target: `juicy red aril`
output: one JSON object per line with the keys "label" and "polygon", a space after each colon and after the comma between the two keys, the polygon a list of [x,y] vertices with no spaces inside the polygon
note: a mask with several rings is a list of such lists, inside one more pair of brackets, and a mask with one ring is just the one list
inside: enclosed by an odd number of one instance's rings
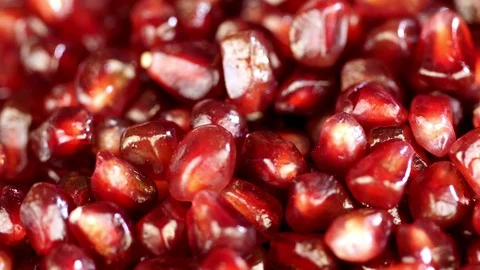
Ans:
{"label": "juicy red aril", "polygon": [[421,146],[434,155],[440,157],[446,155],[455,141],[456,137],[454,128],[452,107],[449,99],[445,96],[417,95],[412,102],[410,111],[409,122],[414,136],[416,140]]}
{"label": "juicy red aril", "polygon": [[472,205],[470,192],[467,184],[459,174],[451,162],[445,161],[441,161],[433,164],[426,168],[410,185],[408,193],[408,200],[411,213],[415,219],[424,218],[432,221],[443,228],[459,223],[462,219],[468,215]]}
{"label": "juicy red aril", "polygon": [[465,178],[470,186],[476,194],[480,194],[480,176],[479,172],[477,168],[480,157],[479,144],[480,146],[480,129],[475,129],[466,134],[460,138],[451,146],[449,156],[452,161],[456,166]]}
{"label": "juicy red aril", "polygon": [[12,270],[13,268],[14,259],[11,253],[6,250],[0,249],[0,268],[4,270]]}
{"label": "juicy red aril", "polygon": [[120,144],[120,151],[122,158],[131,163],[152,180],[156,180],[165,179],[165,174],[173,153],[177,146],[184,136],[184,131],[178,125],[169,121],[159,120],[157,121],[147,122],[127,128],[122,136]]}
{"label": "juicy red aril", "polygon": [[366,136],[364,130],[351,114],[341,112],[334,115],[326,120],[323,126],[317,143],[312,152],[312,157],[319,170],[340,176],[344,176],[347,170],[366,154],[367,146]]}
{"label": "juicy red aril", "polygon": [[219,42],[228,36],[239,32],[248,30],[250,28],[248,23],[245,21],[241,19],[228,19],[223,22],[218,26],[217,31],[215,35],[215,39],[218,43]]}
{"label": "juicy red aril", "polygon": [[229,248],[238,252],[243,255],[248,254],[254,247],[256,240],[255,230],[253,226],[245,220],[243,216],[225,199],[219,194],[215,192],[206,190],[198,192],[192,201],[192,205],[187,214],[187,226],[189,241],[193,252],[197,254],[207,254],[211,249],[218,248]]}
{"label": "juicy red aril", "polygon": [[79,243],[82,248],[90,252],[107,267],[123,266],[131,261],[133,254],[133,247],[134,241],[131,222],[129,218],[120,208],[113,204],[108,202],[97,202],[78,207],[70,214],[69,221],[69,228]]}
{"label": "juicy red aril", "polygon": [[229,183],[233,175],[236,159],[236,148],[234,140],[230,132],[223,128],[215,125],[205,125],[192,130],[186,135],[175,150],[171,159],[167,173],[167,179],[171,195],[176,199],[182,201],[191,201],[196,193],[202,190],[220,191]]}
{"label": "juicy red aril", "polygon": [[177,257],[170,256],[163,258],[162,257],[151,259],[147,259],[139,263],[135,266],[134,270],[197,270],[199,266],[197,261],[193,258]]}
{"label": "juicy red aril", "polygon": [[274,197],[265,191],[251,183],[238,179],[233,179],[228,186],[223,189],[221,195],[256,228],[258,232],[266,234],[267,238],[272,233],[278,231],[280,227],[283,215],[283,209],[281,203]]}
{"label": "juicy red aril", "polygon": [[120,155],[120,143],[122,135],[125,131],[131,124],[129,121],[119,118],[107,118],[94,127],[94,143],[93,152],[97,153],[102,150],[105,150],[115,155]]}
{"label": "juicy red aril", "polygon": [[387,0],[355,0],[355,7],[362,15],[370,17],[379,17],[386,18],[394,16],[404,16],[413,15],[420,11],[429,4],[432,0],[409,0],[394,2]]}
{"label": "juicy red aril", "polygon": [[333,78],[328,75],[299,68],[293,72],[279,88],[274,104],[276,112],[284,114],[305,115],[309,115],[319,111],[331,100],[330,98],[333,92],[334,84]]}
{"label": "juicy red aril", "polygon": [[137,2],[133,8],[130,17],[132,25],[133,31],[131,38],[131,42],[134,44],[139,45],[145,48],[150,48],[156,44],[171,41],[175,39],[178,33],[178,20],[175,14],[174,8],[167,0],[143,0]]}
{"label": "juicy red aril", "polygon": [[79,103],[84,106],[90,112],[106,117],[110,116],[117,117],[122,115],[131,99],[135,96],[139,89],[139,71],[136,63],[128,54],[117,51],[104,51],[87,58],[80,66],[77,72],[75,80],[75,87]]}
{"label": "juicy red aril", "polygon": [[156,201],[158,193],[155,183],[150,179],[146,177],[130,164],[116,157],[112,154],[106,151],[101,151],[97,154],[96,161],[95,170],[92,176],[91,183],[91,187],[92,193],[97,200],[111,201],[131,212],[144,211],[152,206]]}
{"label": "juicy red aril", "polygon": [[392,19],[388,20],[371,30],[368,34],[363,45],[363,50],[366,55],[377,59],[383,62],[393,70],[403,73],[406,72],[401,68],[405,65],[408,64],[412,57],[414,52],[416,43],[419,37],[421,28],[416,20],[408,18],[404,18],[402,19]]}
{"label": "juicy red aril", "polygon": [[353,203],[349,195],[341,183],[332,176],[317,172],[313,173],[303,174],[296,177],[290,187],[289,192],[287,205],[285,213],[286,221],[294,231],[302,233],[309,233],[324,230],[328,228],[334,219],[352,210],[354,207]]}
{"label": "juicy red aril", "polygon": [[143,123],[150,120],[155,116],[161,111],[164,110],[167,105],[168,100],[165,96],[161,96],[158,90],[153,88],[148,88],[144,90],[128,110],[125,114],[125,118],[135,123]]}
{"label": "juicy red aril", "polygon": [[246,270],[250,269],[245,261],[240,255],[233,251],[228,249],[216,249],[209,253],[209,255],[205,258],[200,266],[199,270],[221,270],[225,269],[234,270]]}
{"label": "juicy red aril", "polygon": [[257,246],[251,254],[246,257],[246,259],[248,266],[252,269],[270,269],[270,261],[268,257],[267,251],[261,246]]}
{"label": "juicy red aril", "polygon": [[213,34],[215,27],[223,18],[223,13],[222,6],[226,1],[193,0],[179,0],[175,1],[174,0],[176,13],[179,21],[180,28],[183,34],[189,37],[204,38]]}
{"label": "juicy red aril", "polygon": [[368,129],[381,126],[398,125],[405,123],[408,119],[408,112],[396,98],[391,93],[386,86],[383,85],[376,82],[368,82],[353,86],[341,93],[337,100],[335,111],[337,112],[344,112],[352,114],[363,127]]}
{"label": "juicy red aril", "polygon": [[461,17],[452,11],[448,10],[443,10],[438,12],[431,18],[426,23],[423,27],[416,49],[412,70],[412,82],[416,89],[421,91],[436,90],[452,91],[459,94],[472,84],[474,78],[475,64],[475,51],[471,35],[468,27]]}
{"label": "juicy red aril", "polygon": [[339,262],[328,248],[324,241],[324,237],[321,235],[309,235],[290,233],[278,233],[271,239],[270,250],[269,252],[271,260],[274,266],[280,269],[337,269],[339,266]]}
{"label": "juicy red aril", "polygon": [[286,189],[294,177],[307,171],[307,166],[302,156],[296,147],[290,142],[283,139],[278,135],[269,131],[258,131],[248,134],[245,140],[240,158],[244,171],[252,180],[256,180],[264,182],[270,185]]}
{"label": "juicy red aril", "polygon": [[70,241],[71,237],[67,225],[68,216],[75,206],[71,196],[55,185],[48,183],[37,183],[32,186],[27,194],[20,207],[20,219],[25,227],[30,242],[32,246],[38,254],[47,254],[57,243]]}
{"label": "juicy red aril", "polygon": [[20,218],[20,207],[22,202],[24,198],[24,193],[20,190],[12,186],[5,186],[1,188],[0,199],[0,219],[2,222],[0,225],[0,241],[6,246],[15,246],[21,243],[25,240],[26,235],[26,231],[24,226]]}
{"label": "juicy red aril", "polygon": [[176,123],[179,126],[185,131],[189,131],[190,129],[190,120],[191,116],[189,110],[184,108],[176,108],[174,109],[168,110],[163,112],[159,114],[159,119],[162,119]]}
{"label": "juicy red aril", "polygon": [[401,261],[406,263],[417,262],[430,265],[436,268],[447,269],[458,269],[459,259],[453,240],[434,223],[426,220],[418,220],[411,224],[402,224],[397,227],[396,239],[398,251]]}
{"label": "juicy red aril", "polygon": [[283,130],[281,131],[277,131],[277,134],[285,140],[289,141],[289,142],[293,143],[300,153],[306,158],[310,155],[311,149],[311,143],[308,137],[300,131],[290,130]]}
{"label": "juicy red aril", "polygon": [[380,146],[349,169],[346,179],[347,186],[357,200],[373,207],[388,209],[393,207],[399,203],[403,196],[411,172],[414,152],[413,148],[408,143],[401,141],[386,142]]}
{"label": "juicy red aril", "polygon": [[83,109],[76,107],[65,107],[59,109],[48,118],[44,123],[31,133],[30,138],[31,147],[38,159],[42,162],[46,162],[52,159],[65,157],[80,153],[91,146],[92,136],[92,123],[93,119],[92,115]]}
{"label": "juicy red aril", "polygon": [[163,202],[163,203],[152,210],[139,221],[136,225],[137,238],[138,238],[140,242],[148,251],[157,256],[161,256],[166,254],[170,254],[184,253],[188,246],[185,217],[188,210],[188,207],[170,197]]}
{"label": "juicy red aril", "polygon": [[252,30],[239,32],[228,36],[220,42],[223,65],[223,70],[226,88],[230,102],[236,105],[240,112],[246,116],[247,120],[256,120],[262,117],[264,112],[274,99],[275,91],[277,86],[277,82],[274,72],[280,63],[278,57],[273,50],[272,45],[267,38],[262,32]]}
{"label": "juicy red aril", "polygon": [[149,76],[169,93],[181,101],[191,102],[195,102],[208,97],[220,97],[223,93],[223,82],[221,77],[220,62],[216,48],[213,44],[202,42],[174,42],[153,47],[151,51],[142,54],[141,59],[141,66],[146,69]]}
{"label": "juicy red aril", "polygon": [[42,265],[43,269],[54,269],[77,270],[94,270],[96,269],[94,261],[81,249],[75,245],[67,244],[60,244],[51,251],[49,253],[43,260]]}
{"label": "juicy red aril", "polygon": [[376,59],[370,58],[360,58],[347,62],[343,67],[341,73],[341,88],[343,92],[353,86],[367,82],[375,82],[384,86],[395,97],[399,100],[403,100],[404,93],[403,92],[388,66]]}
{"label": "juicy red aril", "polygon": [[81,206],[86,204],[92,201],[92,197],[90,189],[90,184],[91,180],[90,177],[80,175],[79,173],[71,173],[64,175],[58,184],[58,188],[59,187],[66,192],[72,197],[74,201],[77,206]]}
{"label": "juicy red aril", "polygon": [[26,72],[37,76],[48,81],[61,82],[66,82],[72,80],[80,63],[86,55],[86,52],[84,48],[73,43],[63,42],[50,37],[42,40],[33,39],[23,43],[20,49],[20,54],[22,62]]}
{"label": "juicy red aril", "polygon": [[231,104],[224,103],[220,101],[210,99],[206,99],[197,103],[192,109],[191,116],[191,127],[195,128],[199,126],[213,124],[218,125],[228,130],[237,141],[237,142],[242,141],[248,132],[248,127],[246,122],[244,116],[240,114],[236,107]]}
{"label": "juicy red aril", "polygon": [[58,109],[62,107],[74,107],[78,105],[78,102],[74,86],[72,82],[68,83],[56,85],[52,87],[49,93],[45,98],[44,103],[44,108],[47,113],[52,113]]}
{"label": "juicy red aril", "polygon": [[348,34],[350,8],[347,2],[342,0],[330,0],[326,1],[318,0],[310,0],[303,5],[297,12],[294,17],[289,33],[291,50],[295,59],[305,65],[313,67],[330,67],[334,65],[342,53],[346,45]]}
{"label": "juicy red aril", "polygon": [[472,224],[474,229],[477,234],[480,234],[480,203],[477,202],[474,208],[473,213],[472,220]]}
{"label": "juicy red aril", "polygon": [[290,13],[286,13],[276,9],[271,8],[267,8],[264,13],[262,18],[260,24],[271,33],[273,39],[272,39],[276,46],[283,55],[290,57],[292,56],[290,45],[289,31],[293,21],[293,15]]}
{"label": "juicy red aril", "polygon": [[328,246],[338,258],[346,261],[360,263],[366,262],[381,254],[385,249],[387,245],[389,237],[393,230],[393,222],[392,218],[385,210],[361,209],[346,214],[335,219],[328,229],[325,235],[325,241]]}
{"label": "juicy red aril", "polygon": [[28,157],[27,151],[28,137],[28,132],[32,123],[33,118],[29,109],[23,102],[19,102],[15,100],[11,100],[5,104],[0,112],[0,126],[2,127],[0,130],[0,142],[4,147],[5,158],[6,162],[3,174],[3,178],[10,180],[21,179],[29,171],[29,166],[32,162]]}

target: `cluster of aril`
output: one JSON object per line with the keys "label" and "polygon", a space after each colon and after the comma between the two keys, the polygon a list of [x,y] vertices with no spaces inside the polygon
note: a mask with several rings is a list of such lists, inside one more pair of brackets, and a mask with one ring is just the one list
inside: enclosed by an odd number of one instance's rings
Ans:
{"label": "cluster of aril", "polygon": [[191,269],[214,270],[310,269],[473,270],[480,268],[480,0],[0,0],[0,269],[92,270],[97,269]]}

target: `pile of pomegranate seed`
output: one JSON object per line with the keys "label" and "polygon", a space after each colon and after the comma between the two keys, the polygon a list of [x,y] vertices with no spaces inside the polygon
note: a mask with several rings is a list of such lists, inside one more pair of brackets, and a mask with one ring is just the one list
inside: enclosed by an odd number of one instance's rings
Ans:
{"label": "pile of pomegranate seed", "polygon": [[0,0],[0,270],[114,270],[268,270],[272,269],[321,270],[480,270],[480,0]]}

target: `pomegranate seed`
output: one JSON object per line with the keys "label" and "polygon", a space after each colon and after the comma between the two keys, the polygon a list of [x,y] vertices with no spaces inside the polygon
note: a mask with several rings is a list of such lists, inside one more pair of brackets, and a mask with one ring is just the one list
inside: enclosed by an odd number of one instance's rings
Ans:
{"label": "pomegranate seed", "polygon": [[74,203],[70,195],[65,192],[55,185],[48,183],[37,183],[32,186],[27,194],[20,207],[20,219],[25,227],[29,240],[32,246],[38,254],[48,254],[51,249],[58,243],[70,241],[71,237],[67,228],[67,222],[68,216],[74,207]]}
{"label": "pomegranate seed", "polygon": [[389,66],[396,73],[403,73],[404,71],[401,67],[407,65],[412,59],[416,44],[419,38],[421,29],[419,24],[416,20],[408,18],[403,18],[399,19],[390,19],[379,25],[371,30],[366,37],[363,46],[363,50],[366,55],[377,59]]}
{"label": "pomegranate seed", "polygon": [[412,179],[416,178],[418,174],[426,168],[430,162],[423,148],[416,142],[414,138],[411,130],[408,125],[404,125],[400,127],[396,126],[382,127],[372,129],[369,133],[367,138],[369,146],[370,151],[372,151],[386,142],[393,141],[399,141],[397,140],[408,142],[413,148],[415,152],[414,154],[410,177]]}
{"label": "pomegranate seed", "polygon": [[267,251],[261,246],[257,246],[251,254],[246,257],[246,261],[250,269],[261,269],[259,270],[267,269],[271,269]]}
{"label": "pomegranate seed", "polygon": [[278,131],[277,134],[285,140],[290,142],[293,143],[298,150],[302,155],[304,158],[308,158],[310,154],[311,150],[311,143],[308,137],[306,137],[303,133],[299,131],[288,130],[284,130],[282,131]]}
{"label": "pomegranate seed", "polygon": [[89,57],[81,64],[76,74],[75,85],[77,95],[79,102],[90,112],[106,117],[110,116],[114,117],[118,117],[122,115],[126,109],[129,102],[135,96],[139,89],[139,72],[136,64],[131,57],[118,51],[105,51]]}
{"label": "pomegranate seed", "polygon": [[154,204],[157,199],[158,192],[155,183],[150,179],[144,176],[130,164],[116,157],[112,154],[106,151],[100,151],[96,157],[96,161],[95,170],[92,176],[91,183],[91,187],[92,193],[97,200],[102,200],[114,202],[125,209],[132,212],[140,211],[144,211],[150,208]]}
{"label": "pomegranate seed", "polygon": [[330,67],[334,65],[342,53],[347,43],[350,9],[348,2],[341,0],[330,0],[326,1],[318,0],[310,0],[303,5],[295,15],[289,33],[291,50],[295,59],[305,65],[313,67]]}
{"label": "pomegranate seed", "polygon": [[325,121],[316,145],[312,152],[312,157],[318,168],[322,171],[343,177],[346,173],[346,171],[366,154],[367,144],[365,132],[352,115],[343,112],[334,115]]}
{"label": "pomegranate seed", "polygon": [[215,27],[223,18],[223,14],[222,5],[225,1],[195,0],[179,0],[175,2],[174,0],[176,12],[182,32],[190,37],[199,38],[203,38],[211,36],[214,33]]}
{"label": "pomegranate seed", "polygon": [[329,112],[328,112],[313,116],[309,118],[308,119],[306,126],[307,133],[312,142],[316,144],[318,141],[324,124],[329,118],[333,116],[333,113]]}
{"label": "pomegranate seed", "polygon": [[[288,13],[282,11],[274,8],[266,8],[262,18],[259,24],[266,29],[271,33],[273,40],[276,46],[283,55],[290,57],[292,56],[292,52],[290,46],[290,42],[289,31],[291,27],[293,20],[293,15],[288,10]],[[297,2],[302,2],[301,0]]]}
{"label": "pomegranate seed", "polygon": [[221,127],[213,125],[205,125],[192,130],[184,138],[173,153],[167,173],[167,178],[169,182],[170,193],[176,199],[182,201],[191,201],[196,193],[202,190],[207,190],[220,191],[228,184],[233,175],[236,159],[236,150],[234,141],[232,135],[225,129]]}
{"label": "pomegranate seed", "polygon": [[400,263],[384,268],[381,269],[386,270],[429,270],[432,268],[427,265],[420,263]]}
{"label": "pomegranate seed", "polygon": [[107,118],[95,127],[94,146],[93,151],[97,153],[102,150],[105,150],[115,155],[120,156],[120,143],[122,135],[125,131],[131,124],[129,121],[118,118]]}
{"label": "pomegranate seed", "polygon": [[384,85],[374,82],[368,82],[353,86],[342,92],[337,100],[336,107],[336,112],[344,112],[352,114],[363,127],[367,129],[382,126],[397,126],[405,123],[408,119],[408,114],[405,108],[399,102]]}
{"label": "pomegranate seed", "polygon": [[96,256],[106,267],[125,266],[132,258],[134,239],[131,222],[128,216],[119,208],[115,205],[109,202],[97,202],[78,207],[70,214],[69,221],[69,228],[76,238],[82,248],[87,250]]}
{"label": "pomegranate seed", "polygon": [[78,101],[76,95],[74,85],[70,82],[71,83],[59,84],[52,88],[45,98],[44,103],[44,108],[47,113],[52,113],[58,109],[64,107],[74,107],[78,105]]}
{"label": "pomegranate seed", "polygon": [[447,154],[456,139],[453,121],[453,116],[452,107],[449,99],[445,96],[417,95],[413,100],[411,105],[409,121],[414,136],[417,142],[424,148],[435,156],[441,157]]}
{"label": "pomegranate seed", "polygon": [[327,229],[334,219],[354,209],[353,203],[349,195],[341,183],[332,176],[317,172],[299,175],[295,178],[292,185],[290,186],[287,205],[285,213],[286,221],[293,230],[300,233],[311,233]]}
{"label": "pomegranate seed", "polygon": [[388,66],[378,60],[371,58],[360,58],[347,62],[343,67],[341,73],[341,87],[342,91],[359,84],[367,82],[375,82],[384,86],[393,96],[399,100],[403,100],[404,93],[403,92]]}
{"label": "pomegranate seed", "polygon": [[166,201],[152,210],[139,221],[136,225],[137,236],[143,246],[149,251],[157,256],[161,256],[167,254],[171,254],[184,252],[188,245],[185,219],[188,209],[189,208],[170,197]]}
{"label": "pomegranate seed", "polygon": [[338,258],[346,261],[360,263],[366,262],[381,254],[385,249],[387,245],[389,237],[393,229],[393,219],[386,211],[369,209],[359,209],[346,214],[335,219],[328,229],[325,235],[325,241],[328,246]]}
{"label": "pomegranate seed", "polygon": [[220,42],[227,37],[233,34],[235,34],[239,32],[248,30],[250,28],[248,23],[245,21],[241,19],[228,19],[224,21],[218,26],[217,31],[215,35],[215,41]]}
{"label": "pomegranate seed", "polygon": [[214,124],[222,127],[229,131],[239,144],[244,139],[248,132],[248,127],[245,119],[236,108],[234,105],[224,103],[220,101],[209,99],[198,102],[192,109],[191,116],[191,127],[194,128],[204,125]]}
{"label": "pomegranate seed", "polygon": [[247,175],[252,179],[261,181],[273,186],[283,188],[287,188],[294,177],[307,171],[307,166],[302,156],[295,146],[290,142],[283,139],[278,135],[272,132],[266,131],[259,131],[248,134],[245,140],[241,154],[243,167]]}
{"label": "pomegranate seed", "polygon": [[150,120],[155,116],[162,110],[164,110],[167,105],[167,98],[163,96],[160,96],[160,94],[157,90],[152,88],[144,89],[141,94],[132,105],[125,114],[125,118],[135,123],[142,123],[146,122]]}
{"label": "pomegranate seed", "polygon": [[58,185],[61,189],[70,195],[77,206],[81,206],[86,204],[92,201],[90,188],[90,184],[91,180],[90,177],[80,175],[79,173],[70,173],[64,176],[63,176]]}
{"label": "pomegranate seed", "polygon": [[460,93],[471,85],[474,79],[475,61],[475,51],[470,32],[466,24],[461,17],[452,11],[448,10],[441,10],[428,20],[423,27],[416,50],[412,71],[412,82],[416,89],[422,91],[433,89],[448,91],[452,91]]}
{"label": "pomegranate seed", "polygon": [[190,129],[190,117],[191,119],[190,111],[184,108],[175,108],[177,109],[173,109],[165,111],[160,114],[159,119],[162,119],[176,123],[179,126],[185,131],[189,131]]}
{"label": "pomegranate seed", "polygon": [[20,50],[21,61],[26,71],[30,74],[32,74],[49,81],[62,82],[66,82],[70,81],[74,78],[77,68],[86,55],[86,51],[83,47],[73,43],[66,42],[52,38],[47,38],[42,40],[36,39],[30,40],[22,44]]}
{"label": "pomegranate seed", "polygon": [[468,264],[461,268],[463,270],[475,270],[479,268],[480,266],[480,264]]}
{"label": "pomegranate seed", "polygon": [[475,129],[466,134],[460,138],[451,146],[449,156],[451,160],[459,170],[465,178],[470,186],[476,194],[480,194],[480,175],[477,169],[478,165],[478,161],[480,158],[480,151],[478,150],[480,142],[480,129]]}
{"label": "pomegranate seed", "polygon": [[192,103],[208,97],[220,97],[223,93],[223,83],[221,79],[220,60],[216,49],[212,44],[204,42],[174,42],[160,45],[153,47],[151,51],[142,54],[141,59],[141,66],[146,69],[150,77],[165,89],[169,93],[179,100]]}
{"label": "pomegranate seed", "polygon": [[82,5],[82,1],[75,0],[71,1],[50,2],[46,0],[27,0],[29,8],[44,21],[44,22],[53,27],[63,36],[76,42],[83,43],[91,52],[103,46],[105,42],[105,34],[99,22],[89,10]]}
{"label": "pomegranate seed", "polygon": [[222,248],[211,251],[208,255],[203,261],[200,267],[201,270],[221,270],[225,269],[238,270],[246,270],[250,269],[245,261],[240,255],[233,251],[225,248]]}
{"label": "pomegranate seed", "polygon": [[289,233],[279,233],[271,240],[270,249],[270,257],[274,265],[279,268],[284,269],[337,269],[339,266],[339,262],[330,251],[324,241],[323,235],[308,235]]}
{"label": "pomegranate seed", "polygon": [[480,234],[480,203],[476,203],[475,207],[474,208],[472,219],[472,222],[473,228],[477,234]]}
{"label": "pomegranate seed", "polygon": [[157,44],[170,41],[175,40],[178,32],[178,20],[173,6],[168,1],[162,0],[143,0],[137,2],[133,8],[130,15],[133,31],[131,39],[133,44],[146,48],[150,48]]}
{"label": "pomegranate seed", "polygon": [[480,23],[480,3],[476,1],[470,0],[454,0],[455,5],[456,9],[467,23]]}
{"label": "pomegranate seed", "polygon": [[428,5],[432,0],[408,0],[397,2],[392,2],[388,0],[355,0],[355,7],[362,15],[370,17],[377,17],[386,18],[396,16],[403,16],[414,15]]}
{"label": "pomegranate seed", "polygon": [[31,168],[32,162],[28,157],[27,151],[28,137],[28,132],[32,123],[33,118],[27,105],[22,102],[19,102],[15,100],[10,100],[5,104],[0,112],[0,126],[2,127],[0,130],[0,143],[4,146],[5,162],[6,160],[3,176],[4,177],[9,180],[21,179],[27,177],[26,174],[28,175]]}
{"label": "pomegranate seed", "polygon": [[192,202],[192,206],[187,214],[187,227],[190,244],[193,252],[199,254],[205,254],[215,248],[229,248],[240,253],[242,255],[248,254],[253,248],[256,241],[255,230],[253,226],[244,219],[242,215],[233,208],[228,201],[215,192],[205,190],[197,193]]}
{"label": "pomegranate seed", "polygon": [[26,234],[25,228],[20,219],[20,207],[22,202],[24,198],[24,193],[20,190],[12,186],[6,186],[1,189],[0,202],[0,220],[2,220],[0,227],[0,240],[4,246],[17,246],[25,240]]}
{"label": "pomegranate seed", "polygon": [[53,159],[65,157],[80,153],[91,146],[92,136],[92,123],[93,119],[92,115],[83,109],[76,107],[65,107],[59,109],[55,112],[35,130],[31,133],[30,138],[31,147],[37,158],[42,162],[46,162]]}
{"label": "pomegranate seed", "polygon": [[226,88],[230,102],[237,106],[240,112],[246,116],[247,120],[253,121],[261,118],[264,112],[274,99],[275,91],[277,85],[277,81],[275,77],[275,70],[280,64],[280,60],[273,50],[272,46],[265,35],[258,31],[251,30],[239,32],[228,36],[220,42],[221,50],[223,61],[223,69]]}
{"label": "pomegranate seed", "polygon": [[471,264],[475,264],[480,263],[480,239],[477,238],[469,243],[467,248],[466,251],[466,259],[467,263]]}
{"label": "pomegranate seed", "polygon": [[427,168],[410,184],[408,200],[411,213],[415,219],[425,218],[432,221],[443,228],[451,226],[460,222],[470,211],[472,203],[469,189],[464,181],[458,173],[452,163],[447,161],[442,161],[431,165]]}
{"label": "pomegranate seed", "polygon": [[377,149],[350,168],[346,177],[346,183],[353,196],[359,201],[373,207],[387,209],[391,208],[398,204],[403,197],[412,166],[414,151],[412,147],[407,143],[402,141],[391,141],[383,144]]}
{"label": "pomegranate seed", "polygon": [[456,252],[453,240],[434,223],[427,220],[418,220],[411,224],[402,224],[397,227],[396,237],[398,252],[402,262],[407,263],[417,262],[427,264],[440,269],[454,269],[458,268],[459,260],[458,256]]}
{"label": "pomegranate seed", "polygon": [[[281,224],[283,213],[283,209],[281,203],[274,197],[265,191],[251,183],[238,179],[233,179],[226,188],[222,190],[221,195],[239,212],[252,224],[253,224],[258,232],[268,235],[279,230]],[[257,238],[261,238],[260,234]]]}
{"label": "pomegranate seed", "polygon": [[122,158],[129,162],[136,167],[149,178],[155,180],[164,179],[167,168],[173,153],[179,143],[183,138],[184,132],[179,126],[172,122],[161,120],[148,122],[130,127],[126,129],[122,136],[120,144],[120,151]]}
{"label": "pomegranate seed", "polygon": [[330,96],[333,92],[334,81],[332,77],[316,72],[297,68],[286,80],[280,87],[274,103],[276,112],[286,114],[305,115],[309,115],[317,112],[329,102],[331,102]]}
{"label": "pomegranate seed", "polygon": [[67,244],[60,244],[51,251],[43,260],[42,267],[45,269],[54,269],[77,270],[94,270],[96,269],[94,261],[81,249],[75,245]]}
{"label": "pomegranate seed", "polygon": [[173,257],[169,257],[165,258],[160,258],[148,259],[143,261],[136,265],[135,270],[168,270],[197,270],[199,266],[197,262],[193,258]]}

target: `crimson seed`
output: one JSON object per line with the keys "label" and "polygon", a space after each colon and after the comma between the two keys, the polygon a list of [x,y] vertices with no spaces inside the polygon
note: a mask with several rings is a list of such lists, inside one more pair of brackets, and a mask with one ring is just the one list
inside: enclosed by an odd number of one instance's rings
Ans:
{"label": "crimson seed", "polygon": [[193,270],[300,269],[480,270],[480,2],[476,0],[41,0],[0,0],[0,269],[78,269]]}

